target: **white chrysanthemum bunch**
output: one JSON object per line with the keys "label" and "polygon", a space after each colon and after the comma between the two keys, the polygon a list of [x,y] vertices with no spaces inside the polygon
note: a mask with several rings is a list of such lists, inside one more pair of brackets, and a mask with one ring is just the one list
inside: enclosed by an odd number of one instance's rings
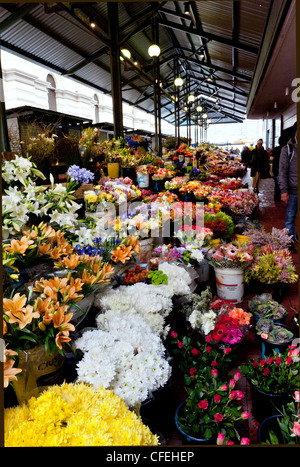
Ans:
{"label": "white chrysanthemum bunch", "polygon": [[152,332],[150,327],[143,318],[136,316],[115,316],[106,317],[106,324],[102,323],[106,330],[98,329],[86,331],[75,343],[76,347],[82,350],[84,355],[77,365],[78,381],[90,384],[96,389],[102,387],[113,390],[118,395],[123,398],[130,407],[147,399],[151,392],[166,384],[171,374],[171,368],[164,355],[165,349],[160,338]]}
{"label": "white chrysanthemum bunch", "polygon": [[110,289],[101,296],[99,302],[104,311],[112,310],[116,312],[120,311],[124,313],[134,311],[141,314],[150,313],[159,313],[166,317],[170,312],[172,308],[172,297],[174,294],[172,289],[167,285],[158,285],[141,283],[137,283],[129,286],[121,286],[116,289]]}
{"label": "white chrysanthemum bunch", "polygon": [[190,285],[192,284],[193,280],[190,275],[188,271],[184,268],[172,263],[164,262],[160,263],[158,269],[164,273],[168,276],[168,283],[167,287],[172,295],[186,295],[191,293]]}
{"label": "white chrysanthemum bunch", "polygon": [[197,329],[201,331],[206,335],[210,333],[214,328],[218,317],[216,313],[212,310],[210,310],[207,312],[203,313],[199,310],[198,309],[194,309],[188,318],[188,320],[190,323],[193,329]]}

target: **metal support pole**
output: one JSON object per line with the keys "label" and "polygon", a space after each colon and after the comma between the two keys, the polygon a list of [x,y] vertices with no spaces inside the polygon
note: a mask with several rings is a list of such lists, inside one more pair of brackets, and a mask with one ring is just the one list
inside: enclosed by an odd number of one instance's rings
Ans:
{"label": "metal support pole", "polygon": [[1,105],[0,113],[1,121],[1,152],[10,152],[10,146],[8,132],[5,104],[5,102],[3,84],[2,68],[1,61],[1,55],[0,58],[0,85]]}
{"label": "metal support pole", "polygon": [[123,137],[123,122],[122,99],[121,73],[120,56],[119,34],[118,15],[118,2],[107,2],[108,14],[108,29],[110,41],[110,62],[111,80],[112,94],[113,108],[114,130],[114,137],[116,138]]}

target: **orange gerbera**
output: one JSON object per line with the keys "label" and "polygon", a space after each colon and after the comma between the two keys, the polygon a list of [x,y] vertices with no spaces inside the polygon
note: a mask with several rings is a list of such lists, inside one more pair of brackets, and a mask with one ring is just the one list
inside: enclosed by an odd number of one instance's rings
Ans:
{"label": "orange gerbera", "polygon": [[26,250],[35,242],[32,240],[27,240],[29,239],[25,236],[23,236],[20,240],[14,239],[11,240],[11,244],[4,249],[10,253],[12,253],[14,252],[22,254],[24,257]]}
{"label": "orange gerbera", "polygon": [[113,251],[111,257],[112,261],[117,262],[122,262],[123,264],[128,260],[130,259],[133,253],[132,247],[130,246],[126,247],[125,245],[122,245],[118,247]]}
{"label": "orange gerbera", "polygon": [[250,315],[241,308],[234,308],[229,312],[229,316],[238,320],[240,326],[241,325],[249,325],[250,323]]}

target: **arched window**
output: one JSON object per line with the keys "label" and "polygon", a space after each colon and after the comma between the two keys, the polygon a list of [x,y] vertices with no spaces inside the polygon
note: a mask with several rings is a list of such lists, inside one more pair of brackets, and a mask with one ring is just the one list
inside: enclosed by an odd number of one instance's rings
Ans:
{"label": "arched window", "polygon": [[49,110],[57,111],[56,100],[55,88],[56,88],[54,77],[53,79],[52,75],[48,74],[47,79],[48,84],[49,82],[48,89],[48,104]]}
{"label": "arched window", "polygon": [[99,123],[99,100],[97,95],[95,93],[94,96],[94,103],[95,101],[94,108],[94,123]]}

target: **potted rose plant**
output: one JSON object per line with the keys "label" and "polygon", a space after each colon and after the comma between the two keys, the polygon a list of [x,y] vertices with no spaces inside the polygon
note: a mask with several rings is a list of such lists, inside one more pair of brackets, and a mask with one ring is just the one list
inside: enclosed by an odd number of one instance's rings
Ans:
{"label": "potted rose plant", "polygon": [[205,444],[212,445],[216,444],[218,433],[222,432],[226,436],[233,440],[240,439],[238,431],[239,426],[241,422],[249,417],[249,412],[242,411],[244,394],[240,391],[235,389],[236,383],[240,377],[238,371],[228,383],[221,381],[218,377],[218,370],[207,368],[206,374],[199,377],[194,388],[188,390],[188,395],[185,401],[180,404],[176,411],[175,418],[175,422],[178,429],[185,439],[187,444]]}
{"label": "potted rose plant", "polygon": [[249,359],[246,364],[240,366],[240,371],[246,378],[250,385],[253,410],[253,415],[257,421],[261,421],[271,415],[277,414],[281,407],[287,403],[292,401],[292,395],[294,391],[298,391],[300,386],[299,375],[299,351],[294,345],[290,345],[281,355],[274,351],[273,354],[266,359],[261,358]]}

